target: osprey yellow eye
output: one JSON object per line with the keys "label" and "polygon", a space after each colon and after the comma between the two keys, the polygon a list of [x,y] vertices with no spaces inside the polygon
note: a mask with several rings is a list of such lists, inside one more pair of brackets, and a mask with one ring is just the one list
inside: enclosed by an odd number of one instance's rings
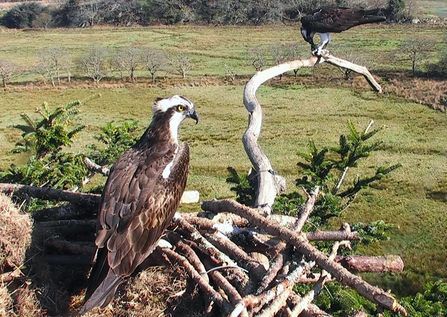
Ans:
{"label": "osprey yellow eye", "polygon": [[180,112],[185,110],[185,107],[181,105],[178,105],[177,108],[178,111]]}

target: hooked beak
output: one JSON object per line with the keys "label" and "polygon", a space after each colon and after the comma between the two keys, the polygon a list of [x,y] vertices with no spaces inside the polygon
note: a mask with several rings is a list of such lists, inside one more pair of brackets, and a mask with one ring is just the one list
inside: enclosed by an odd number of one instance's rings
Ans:
{"label": "hooked beak", "polygon": [[194,110],[196,109],[191,109],[188,113],[187,117],[194,119],[196,121],[196,125],[198,123],[199,119],[199,114]]}

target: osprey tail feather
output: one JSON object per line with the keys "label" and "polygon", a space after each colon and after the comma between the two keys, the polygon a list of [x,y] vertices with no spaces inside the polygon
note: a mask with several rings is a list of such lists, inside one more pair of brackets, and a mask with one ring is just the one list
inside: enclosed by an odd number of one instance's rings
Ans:
{"label": "osprey tail feather", "polygon": [[79,314],[82,315],[94,308],[97,307],[103,308],[108,305],[113,298],[118,286],[119,286],[122,279],[118,276],[117,276],[111,271],[109,271],[106,277],[98,287],[92,293],[88,299],[87,296],[85,302]]}

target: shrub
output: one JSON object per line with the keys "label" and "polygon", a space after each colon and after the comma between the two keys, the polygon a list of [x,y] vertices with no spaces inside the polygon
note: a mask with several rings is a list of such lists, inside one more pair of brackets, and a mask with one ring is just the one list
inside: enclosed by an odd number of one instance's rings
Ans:
{"label": "shrub", "polygon": [[35,2],[29,2],[16,5],[6,13],[3,18],[3,23],[6,27],[11,28],[24,28],[33,27],[33,23],[38,19],[40,15],[48,12],[47,8]]}

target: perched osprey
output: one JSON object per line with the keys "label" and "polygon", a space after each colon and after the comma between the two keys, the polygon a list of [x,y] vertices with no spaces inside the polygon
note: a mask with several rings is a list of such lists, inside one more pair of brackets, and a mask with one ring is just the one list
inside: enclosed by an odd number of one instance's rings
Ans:
{"label": "perched osprey", "polygon": [[104,307],[112,300],[118,286],[123,278],[130,276],[139,265],[149,256],[156,246],[163,232],[170,223],[177,208],[186,185],[189,163],[189,148],[187,143],[178,144],[178,131],[180,123],[186,118],[191,118],[198,122],[199,117],[192,102],[183,96],[176,95],[166,99],[156,99],[153,108],[153,120],[138,142],[124,153],[111,169],[101,199],[97,223],[96,249],[95,262],[90,274],[83,307],[79,314],[84,314],[96,306]]}
{"label": "perched osprey", "polygon": [[[378,16],[380,9],[365,10],[361,9],[341,7],[327,7],[315,11],[301,18],[301,32],[304,40],[311,44],[312,54],[319,56],[321,56],[322,50],[326,48],[327,44],[331,41],[331,33],[339,33],[358,25],[385,21],[387,19],[383,16]],[[316,33],[319,33],[321,40],[319,47],[313,42],[313,38]]]}

